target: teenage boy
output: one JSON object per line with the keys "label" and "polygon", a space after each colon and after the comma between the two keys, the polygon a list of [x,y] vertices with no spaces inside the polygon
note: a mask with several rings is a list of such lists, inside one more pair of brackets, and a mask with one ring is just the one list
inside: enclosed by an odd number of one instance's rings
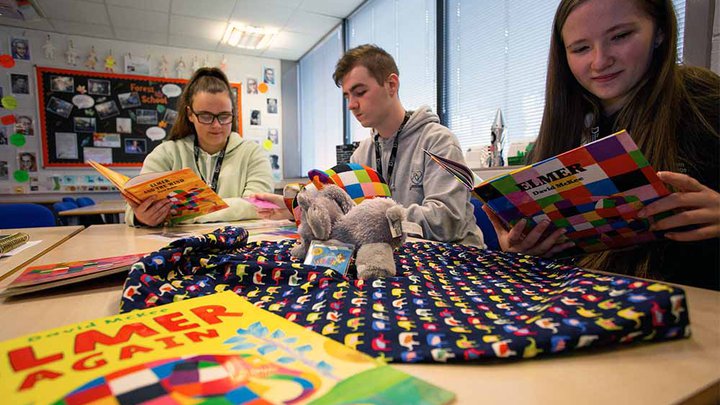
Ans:
{"label": "teenage boy", "polygon": [[337,86],[341,87],[349,109],[363,127],[372,129],[372,135],[362,141],[351,157],[351,162],[373,167],[383,177],[390,187],[392,198],[407,208],[407,219],[422,226],[425,238],[437,241],[461,243],[484,247],[482,234],[475,222],[469,191],[438,165],[425,155],[424,149],[464,164],[464,159],[457,139],[448,128],[440,124],[438,116],[427,106],[423,106],[414,111],[406,111],[399,98],[399,72],[393,57],[382,49],[374,45],[361,45],[346,52],[337,63],[333,78]]}

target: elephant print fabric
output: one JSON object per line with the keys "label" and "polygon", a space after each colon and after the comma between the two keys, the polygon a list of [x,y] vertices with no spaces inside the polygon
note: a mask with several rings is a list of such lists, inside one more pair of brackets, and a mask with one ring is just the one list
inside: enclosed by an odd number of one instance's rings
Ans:
{"label": "elephant print fabric", "polygon": [[685,294],[682,289],[658,282],[601,274],[539,258],[446,243],[410,242],[403,244],[394,254],[398,275],[394,277],[363,281],[353,277],[354,263],[350,265],[349,276],[342,276],[329,268],[303,264],[291,258],[290,252],[295,240],[247,243],[248,232],[242,228],[226,227],[204,235],[177,240],[133,265],[124,286],[121,312],[157,306],[184,299],[230,290],[262,308],[367,354],[392,362],[453,362],[511,360],[560,354],[580,349],[619,346],[637,342],[658,341],[682,338],[691,335]]}

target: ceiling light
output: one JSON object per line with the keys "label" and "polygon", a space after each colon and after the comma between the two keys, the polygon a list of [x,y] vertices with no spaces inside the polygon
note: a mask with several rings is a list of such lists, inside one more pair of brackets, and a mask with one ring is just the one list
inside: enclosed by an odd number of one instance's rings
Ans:
{"label": "ceiling light", "polygon": [[267,47],[275,34],[276,34],[276,30],[268,28],[257,27],[253,26],[230,23],[227,28],[222,40],[221,42],[231,46],[248,49],[263,49]]}

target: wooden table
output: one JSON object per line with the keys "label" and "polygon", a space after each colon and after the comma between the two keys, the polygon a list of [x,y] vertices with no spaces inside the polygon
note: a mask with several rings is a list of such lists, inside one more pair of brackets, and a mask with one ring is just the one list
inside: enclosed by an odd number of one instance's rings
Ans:
{"label": "wooden table", "polygon": [[9,234],[17,232],[23,232],[29,234],[31,241],[41,240],[42,242],[34,246],[30,247],[15,255],[0,258],[0,281],[12,275],[15,271],[31,262],[65,241],[75,234],[83,230],[82,226],[60,226],[56,227],[41,227],[35,228],[3,229],[2,234]]}
{"label": "wooden table", "polygon": [[[551,403],[556,404],[599,403],[674,403],[684,401],[695,403],[711,403],[720,400],[720,293],[686,286],[693,335],[690,339],[662,343],[640,344],[636,346],[513,362],[465,365],[395,365],[398,368],[456,393],[459,404],[495,403]],[[118,314],[123,276],[115,276],[74,287],[0,301],[0,340],[86,320]],[[163,241],[139,237],[158,230],[127,227],[123,225],[95,225],[81,232],[35,262],[39,264],[68,260],[127,254],[154,250],[167,244]],[[206,230],[213,229],[214,225],[197,225],[180,229]]]}
{"label": "wooden table", "polygon": [[116,224],[119,223],[119,214],[124,213],[126,208],[126,202],[123,200],[109,200],[105,201],[102,201],[96,204],[58,212],[60,216],[72,216],[95,215],[108,215],[108,220],[107,222]]}

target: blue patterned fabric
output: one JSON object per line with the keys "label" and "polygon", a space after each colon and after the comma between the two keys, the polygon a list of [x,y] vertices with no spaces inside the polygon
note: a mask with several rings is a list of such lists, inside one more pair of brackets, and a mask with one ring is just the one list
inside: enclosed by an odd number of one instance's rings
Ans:
{"label": "blue patterned fabric", "polygon": [[124,287],[121,313],[230,289],[262,308],[370,355],[394,362],[457,362],[502,359],[516,359],[563,353],[578,349],[627,344],[639,341],[659,341],[689,336],[689,318],[683,290],[662,283],[594,273],[539,258],[442,243],[405,243],[395,256],[399,276],[366,282],[341,276],[329,269],[301,264],[291,259],[289,251],[295,241],[246,243],[248,234],[241,228],[227,227],[202,236],[178,240],[157,252],[148,255],[132,267]]}

